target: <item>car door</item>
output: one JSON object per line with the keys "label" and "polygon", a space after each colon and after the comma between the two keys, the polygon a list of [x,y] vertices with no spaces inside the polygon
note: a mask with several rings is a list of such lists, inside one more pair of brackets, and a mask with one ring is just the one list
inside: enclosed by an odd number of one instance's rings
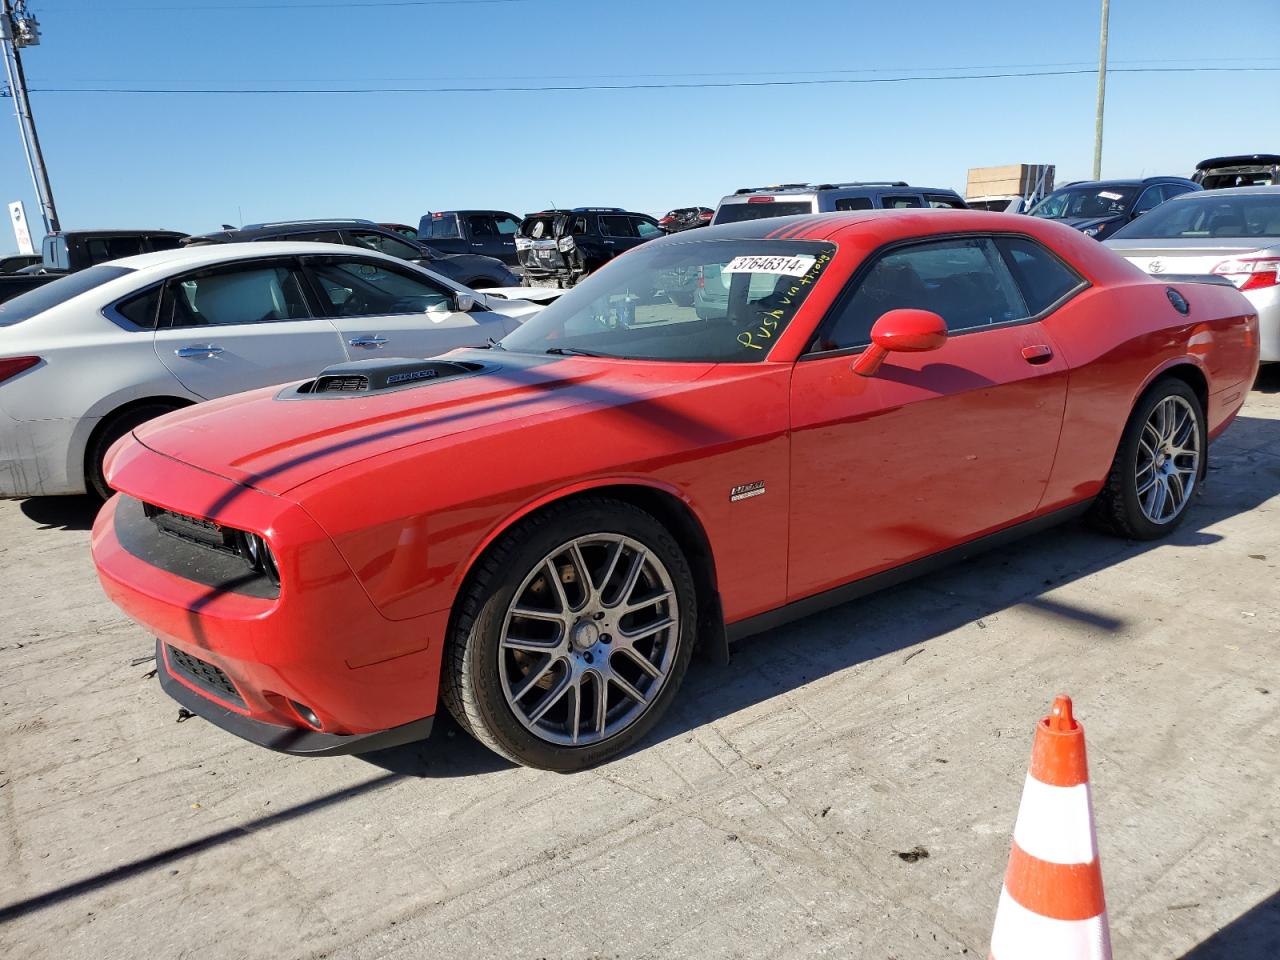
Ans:
{"label": "car door", "polygon": [[471,214],[466,217],[468,232],[470,239],[470,252],[500,259],[504,251],[503,238],[499,233],[493,216],[488,214]]}
{"label": "car door", "polygon": [[153,346],[162,363],[190,392],[208,399],[310,376],[327,366],[347,359],[341,340],[333,324],[314,306],[306,291],[296,259],[290,258],[266,258],[219,265],[179,275],[165,282]]}
{"label": "car door", "polygon": [[601,241],[610,256],[615,256],[637,245],[640,241],[633,222],[631,218],[621,214],[615,215],[601,214],[598,218]]}
{"label": "car door", "polygon": [[351,359],[364,359],[378,354],[400,357],[431,357],[459,347],[485,345],[490,338],[501,338],[508,330],[500,316],[483,310],[460,312],[455,309],[454,291],[421,271],[380,259],[338,256],[304,258],[305,268],[331,321],[339,331]]}
{"label": "car door", "polygon": [[498,253],[493,254],[509,265],[514,265],[518,262],[515,243],[515,238],[519,230],[520,220],[512,215],[508,214],[497,214],[494,218],[495,227],[499,235]]}
{"label": "car door", "polygon": [[[1056,453],[1067,391],[1066,364],[1012,276],[1007,259],[989,237],[962,237],[892,246],[860,269],[824,321],[809,353],[797,363],[791,384],[792,488],[788,593],[794,600],[932,554],[1032,515],[1045,491]],[[873,322],[895,307],[925,309],[941,314],[950,329],[946,344],[933,352],[891,353],[875,375],[863,378],[850,372],[852,359],[866,347]]]}

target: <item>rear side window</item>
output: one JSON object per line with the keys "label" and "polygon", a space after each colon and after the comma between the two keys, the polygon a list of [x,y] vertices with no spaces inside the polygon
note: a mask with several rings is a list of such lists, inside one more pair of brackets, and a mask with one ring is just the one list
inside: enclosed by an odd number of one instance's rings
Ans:
{"label": "rear side window", "polygon": [[497,230],[492,217],[486,216],[469,216],[468,221],[469,231],[473,237],[491,237],[497,235]]}
{"label": "rear side window", "polygon": [[0,305],[0,327],[15,325],[110,281],[134,272],[129,268],[105,265],[97,265],[58,279],[20,295]]}
{"label": "rear side window", "polygon": [[630,217],[620,216],[610,216],[606,215],[599,218],[601,236],[621,238],[633,238],[637,236],[634,224]]}
{"label": "rear side window", "polygon": [[1028,316],[1023,299],[993,241],[985,238],[966,238],[917,244],[887,252],[876,261],[858,283],[849,297],[830,314],[813,349],[832,350],[863,346],[870,342],[870,332],[875,321],[888,311],[901,308],[925,309],[941,315],[952,333],[1014,321]]}
{"label": "rear side window", "polygon": [[158,310],[164,284],[159,284],[137,295],[114,304],[114,311],[135,327],[144,330],[156,329],[157,324]]}
{"label": "rear side window", "polygon": [[1045,311],[1082,285],[1084,280],[1049,251],[1036,242],[1021,237],[999,237],[996,241],[1026,301],[1029,314],[1035,316]]}
{"label": "rear side window", "polygon": [[872,209],[873,205],[870,197],[847,197],[836,200],[834,207],[835,211],[848,211],[867,210]]}
{"label": "rear side window", "polygon": [[447,215],[433,215],[431,222],[431,237],[437,239],[445,239],[458,238],[460,234],[456,215],[449,214]]}
{"label": "rear side window", "polygon": [[918,208],[923,206],[921,198],[917,196],[903,195],[896,195],[892,196],[886,195],[881,198],[881,206],[885,209],[895,209]]}

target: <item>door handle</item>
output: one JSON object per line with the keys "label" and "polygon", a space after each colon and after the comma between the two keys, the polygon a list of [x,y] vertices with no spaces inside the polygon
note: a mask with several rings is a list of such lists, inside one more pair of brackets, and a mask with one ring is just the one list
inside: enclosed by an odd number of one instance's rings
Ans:
{"label": "door handle", "polygon": [[224,353],[223,348],[210,344],[208,345],[190,345],[179,348],[174,351],[176,356],[183,358],[210,358]]}
{"label": "door handle", "polygon": [[471,245],[476,248],[481,248],[485,245],[483,243],[475,242],[474,241]]}
{"label": "door handle", "polygon": [[367,336],[351,339],[347,342],[352,346],[370,348],[379,348],[389,341],[388,338],[383,338],[379,336]]}
{"label": "door handle", "polygon": [[1042,364],[1047,362],[1053,357],[1053,350],[1048,344],[1037,344],[1023,347],[1021,351],[1022,356],[1028,363],[1035,364]]}
{"label": "door handle", "polygon": [[604,240],[603,243],[607,245],[615,245],[615,241],[613,240]]}

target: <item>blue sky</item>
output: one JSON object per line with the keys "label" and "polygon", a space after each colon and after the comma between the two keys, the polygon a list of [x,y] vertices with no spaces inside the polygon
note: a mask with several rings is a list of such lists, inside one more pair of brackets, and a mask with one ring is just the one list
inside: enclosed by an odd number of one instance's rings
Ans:
{"label": "blue sky", "polygon": [[[414,223],[426,210],[478,206],[527,211],[550,205],[609,204],[658,213],[678,205],[712,204],[736,187],[795,180],[894,178],[963,190],[967,167],[1020,162],[1055,162],[1060,181],[1090,175],[1096,79],[1087,75],[906,83],[554,92],[305,94],[126,94],[33,92],[33,103],[64,227],[160,226],[197,232],[232,223],[300,217],[357,216]],[[370,6],[326,0],[28,0],[42,24],[43,43],[24,52],[30,87],[278,88],[668,83],[891,77],[949,68],[1086,69],[1097,57],[1097,3],[923,2],[892,4],[831,0],[511,0]],[[1110,78],[1103,176],[1190,172],[1197,160],[1215,154],[1280,149],[1273,98],[1277,73],[1114,73]],[[1280,67],[1272,28],[1246,29],[1238,19],[1204,16],[1203,2],[1114,0],[1111,21],[1111,61],[1117,67],[1204,65]],[[39,217],[7,101],[0,127],[0,200],[24,199],[33,222]]]}

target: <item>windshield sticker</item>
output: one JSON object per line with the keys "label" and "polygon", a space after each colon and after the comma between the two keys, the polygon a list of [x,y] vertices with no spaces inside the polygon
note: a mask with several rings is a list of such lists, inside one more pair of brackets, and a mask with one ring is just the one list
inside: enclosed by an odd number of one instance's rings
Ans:
{"label": "windshield sticker", "polygon": [[1123,195],[1118,193],[1107,191],[1099,191],[1098,196],[1111,200],[1119,200],[1123,198]]}
{"label": "windshield sticker", "polygon": [[[832,260],[829,252],[823,252],[820,256],[778,257],[737,257],[733,263],[743,260],[761,260],[808,261],[809,266],[799,280],[787,290],[759,302],[760,306],[773,305],[774,309],[765,311],[760,317],[760,322],[755,330],[741,331],[736,337],[738,343],[745,348],[759,350],[767,349],[764,341],[770,341],[785,314],[782,307],[790,306],[803,288],[814,283],[822,270]],[[758,271],[763,272],[780,272],[776,271]]]}
{"label": "windshield sticker", "polygon": [[787,276],[802,277],[809,272],[815,261],[815,256],[802,255],[798,256],[737,256],[721,270],[724,274],[747,273],[764,273]]}

